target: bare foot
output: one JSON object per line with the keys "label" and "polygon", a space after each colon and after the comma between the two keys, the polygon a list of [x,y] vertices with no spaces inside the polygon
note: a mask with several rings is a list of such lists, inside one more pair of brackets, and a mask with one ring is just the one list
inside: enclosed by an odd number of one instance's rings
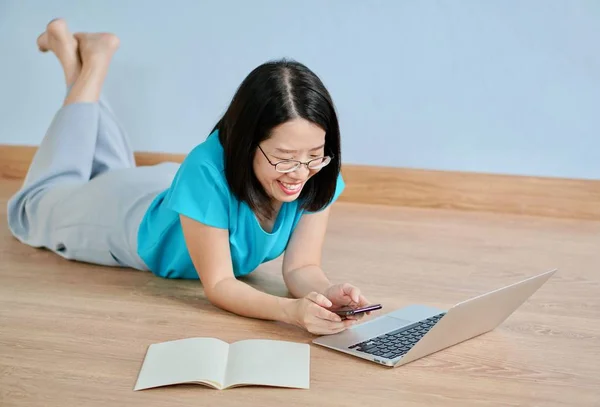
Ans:
{"label": "bare foot", "polygon": [[79,102],[97,102],[100,96],[105,78],[108,72],[111,60],[119,45],[119,39],[115,35],[107,33],[76,33],[75,37],[79,45],[79,53],[82,64],[81,72],[66,98],[64,104],[66,105]]}
{"label": "bare foot", "polygon": [[84,68],[89,67],[97,67],[107,69],[113,56],[120,44],[120,40],[116,35],[108,33],[76,33],[75,37],[79,44],[79,54],[83,64]]}
{"label": "bare foot", "polygon": [[38,49],[43,52],[52,51],[58,58],[63,68],[67,85],[71,85],[77,78],[81,70],[81,63],[78,52],[78,43],[76,39],[70,32],[64,19],[55,19],[48,24],[45,32],[40,35],[37,40]]}

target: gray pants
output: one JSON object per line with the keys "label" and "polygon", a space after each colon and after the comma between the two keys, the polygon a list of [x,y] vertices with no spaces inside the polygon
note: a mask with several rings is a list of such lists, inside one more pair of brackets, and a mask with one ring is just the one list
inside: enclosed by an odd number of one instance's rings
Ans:
{"label": "gray pants", "polygon": [[148,269],[137,253],[137,233],[140,222],[152,200],[162,191],[169,186],[178,168],[178,163],[165,163],[153,166],[136,167],[132,150],[128,142],[126,134],[105,100],[101,99],[99,103],[78,103],[65,106],[58,111],[34,157],[21,189],[8,202],[8,225],[13,235],[22,242],[31,246],[46,248],[67,259],[110,266],[129,267],[142,270]]}

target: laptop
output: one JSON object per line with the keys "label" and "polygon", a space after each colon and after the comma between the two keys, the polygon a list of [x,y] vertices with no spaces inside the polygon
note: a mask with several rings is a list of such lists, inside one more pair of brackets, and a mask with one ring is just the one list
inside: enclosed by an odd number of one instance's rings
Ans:
{"label": "laptop", "polygon": [[503,322],[544,284],[557,270],[554,269],[459,303],[448,310],[422,305],[411,305],[391,312],[350,328],[338,334],[321,336],[313,340],[315,344],[390,367],[398,367],[485,333],[491,331]]}

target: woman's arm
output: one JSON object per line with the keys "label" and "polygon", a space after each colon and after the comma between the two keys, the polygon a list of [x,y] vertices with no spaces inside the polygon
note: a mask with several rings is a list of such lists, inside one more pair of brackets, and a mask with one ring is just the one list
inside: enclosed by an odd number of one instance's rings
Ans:
{"label": "woman's arm", "polygon": [[216,306],[239,315],[262,319],[289,322],[284,310],[293,300],[270,295],[259,291],[248,285],[236,279],[233,272],[228,240],[229,236],[228,230],[211,227],[181,215],[181,224],[190,256],[202,282],[207,299]]}
{"label": "woman's arm", "polygon": [[255,289],[247,284],[236,279],[233,272],[229,244],[229,235],[227,230],[210,227],[180,214],[183,232],[190,256],[202,282],[206,296],[211,303],[220,308],[242,316],[260,319],[280,321],[304,327],[311,332],[320,334],[340,332],[349,325],[320,305],[330,303],[324,296],[311,294],[299,299],[291,299],[274,296]]}
{"label": "woman's arm", "polygon": [[283,262],[283,274],[284,280],[291,294],[296,297],[301,297],[312,291],[322,294],[336,306],[357,305],[361,307],[369,303],[357,287],[347,283],[343,284],[332,284],[327,277],[321,267],[322,252],[329,216],[330,209],[328,208],[320,212],[303,215],[288,245]]}
{"label": "woman's arm", "polygon": [[283,263],[283,278],[291,294],[295,297],[302,297],[313,290],[323,295],[332,284],[321,268],[322,249],[324,242],[330,209],[328,208],[320,212],[303,216],[297,226],[291,238],[285,253]]}

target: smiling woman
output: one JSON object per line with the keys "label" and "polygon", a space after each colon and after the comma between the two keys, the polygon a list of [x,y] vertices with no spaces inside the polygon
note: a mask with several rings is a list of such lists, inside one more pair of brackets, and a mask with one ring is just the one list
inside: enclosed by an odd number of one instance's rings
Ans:
{"label": "smiling woman", "polygon": [[[53,20],[38,40],[38,49],[55,53],[63,68],[68,89],[64,105],[57,113],[31,164],[23,186],[8,202],[8,219],[11,232],[23,243],[48,249],[67,259],[150,271],[161,277],[200,279],[207,297],[213,304],[240,315],[295,324],[317,334],[342,332],[356,320],[342,320],[331,310],[336,307],[368,305],[358,288],[347,283],[331,284],[321,268],[321,255],[330,206],[345,188],[340,172],[341,158],[339,124],[332,99],[320,79],[302,63],[284,60],[268,62],[257,67],[244,79],[227,110],[207,138],[193,149],[181,164],[171,163],[136,168],[125,132],[102,94],[102,87],[113,55],[119,45],[118,37],[109,33],[71,34],[64,20]],[[261,264],[283,255],[283,278],[294,299],[272,296],[249,286],[236,278],[251,273]]]}
{"label": "smiling woman", "polygon": [[297,62],[284,60],[265,63],[251,72],[241,84],[224,116],[216,126],[225,154],[225,172],[229,186],[237,198],[248,203],[253,210],[267,218],[278,212],[280,204],[301,198],[301,208],[315,211],[323,208],[330,203],[335,193],[336,181],[339,176],[341,159],[339,126],[333,102],[327,90],[319,78],[305,66]]}
{"label": "smiling woman", "polygon": [[[280,161],[273,163],[259,144],[258,148],[270,164],[274,167],[277,172],[284,174],[288,174],[296,172],[301,166],[305,165],[309,172],[309,178],[317,171],[330,163],[332,157],[326,156],[320,156],[310,155],[311,159],[306,162],[295,160],[293,157],[288,159],[275,157]],[[280,178],[276,180],[285,193],[288,195],[297,197],[308,178],[297,182],[286,182]],[[300,150],[294,150],[275,148],[276,151],[285,154],[294,154]],[[324,147],[324,144],[318,147],[310,149],[309,152],[321,151]],[[305,122],[295,120],[290,122],[297,126]],[[261,173],[260,169],[255,166],[255,173]],[[264,188],[266,184],[261,181]],[[276,128],[273,134],[279,130]],[[260,176],[258,176],[260,181]]]}

